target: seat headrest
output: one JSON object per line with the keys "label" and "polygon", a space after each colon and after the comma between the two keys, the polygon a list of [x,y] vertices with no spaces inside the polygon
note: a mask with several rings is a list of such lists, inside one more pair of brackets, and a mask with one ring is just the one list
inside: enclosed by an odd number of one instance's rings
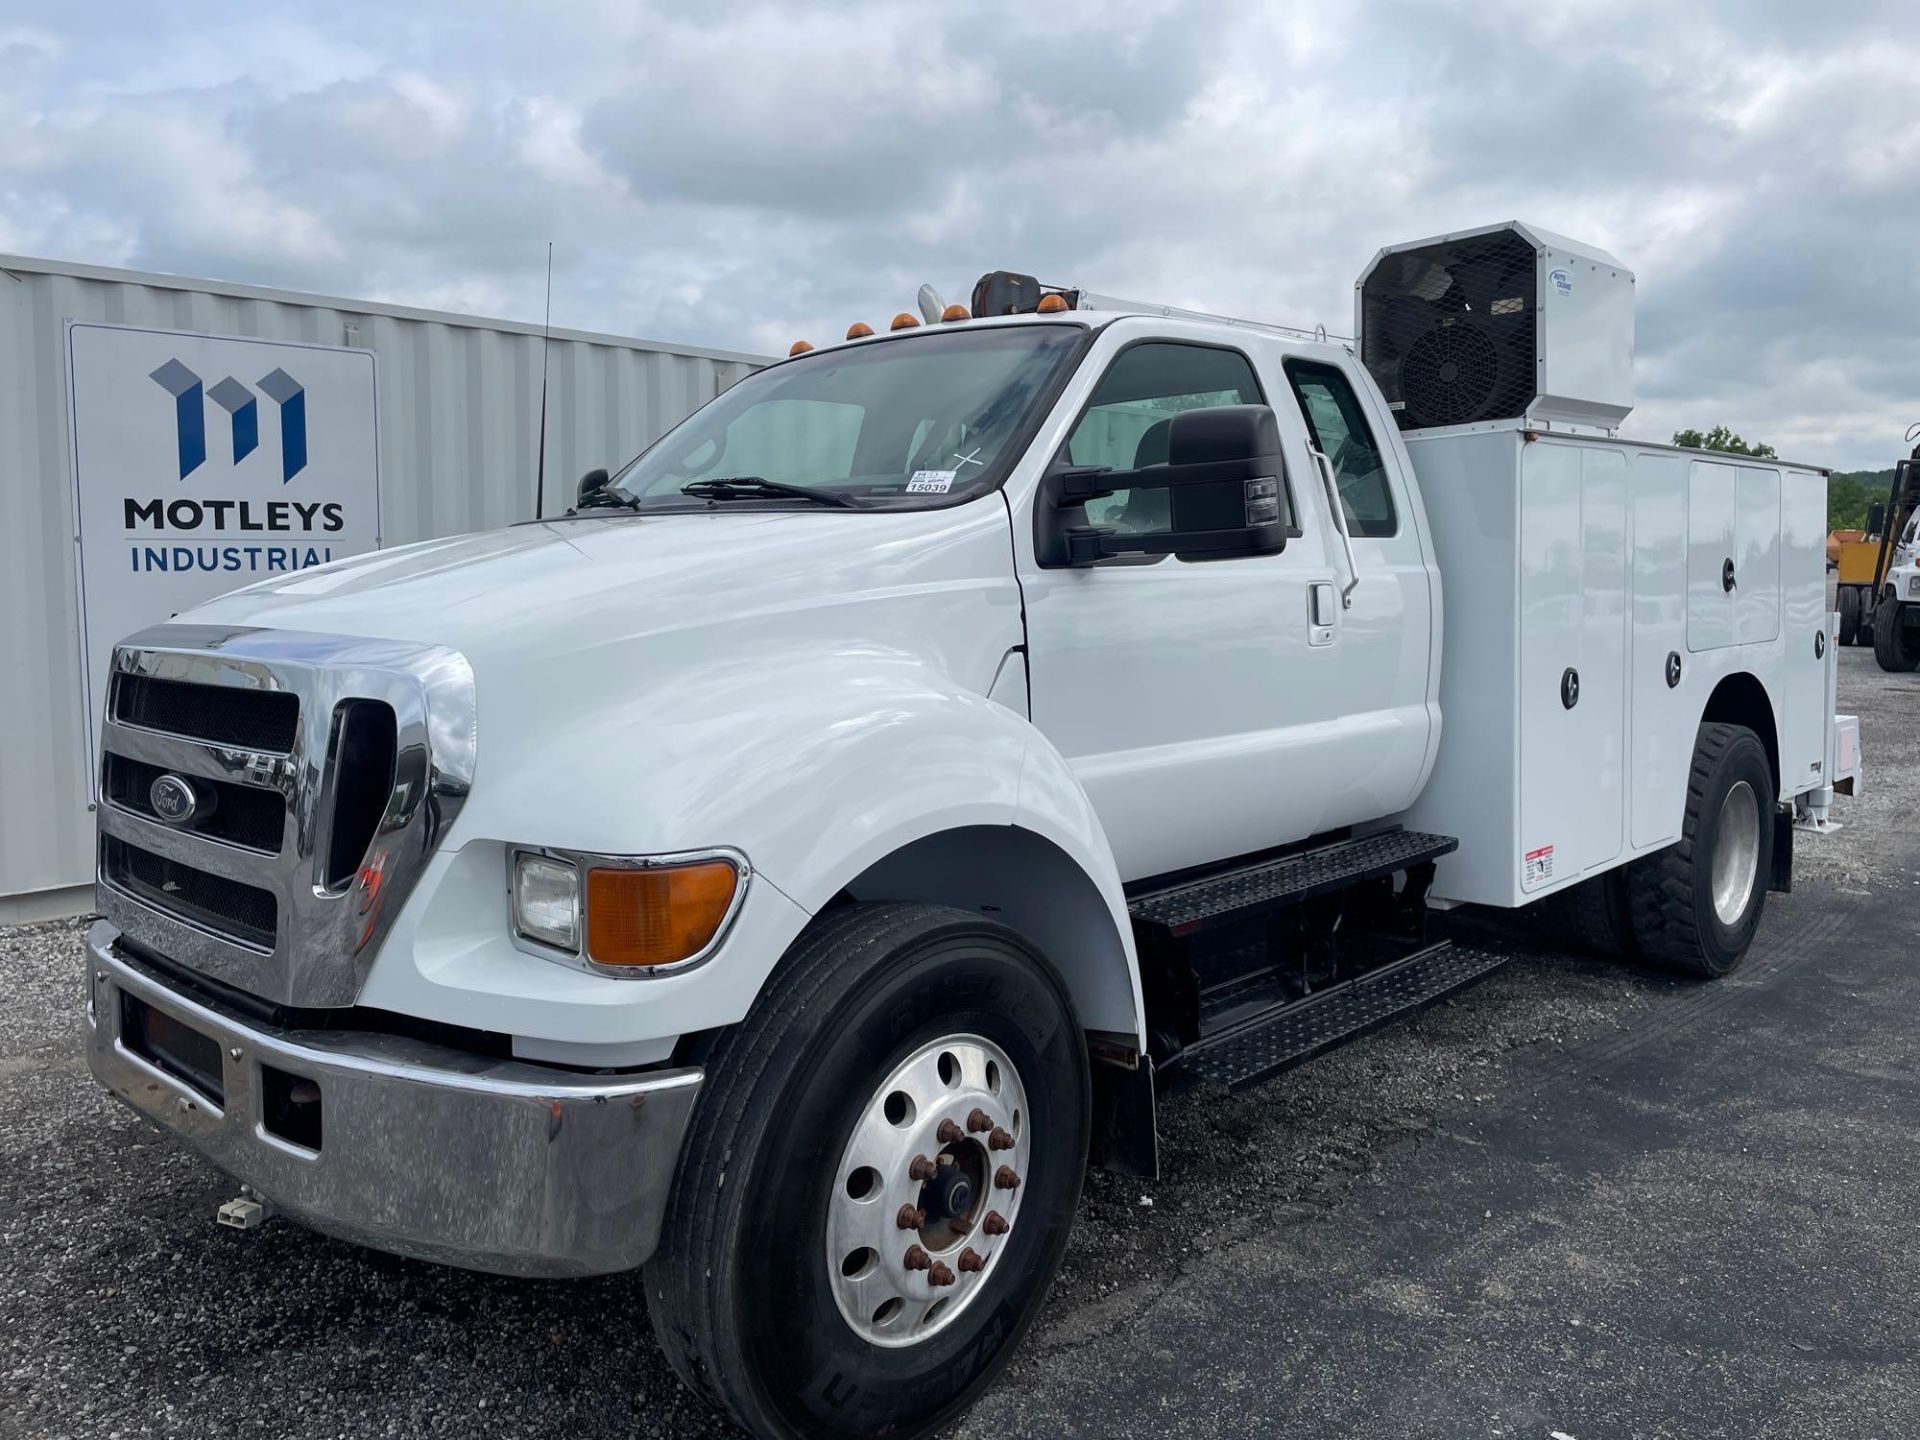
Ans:
{"label": "seat headrest", "polygon": [[1169,441],[1170,419],[1162,419],[1151,425],[1142,435],[1138,442],[1134,459],[1134,468],[1138,469],[1167,463],[1169,456]]}

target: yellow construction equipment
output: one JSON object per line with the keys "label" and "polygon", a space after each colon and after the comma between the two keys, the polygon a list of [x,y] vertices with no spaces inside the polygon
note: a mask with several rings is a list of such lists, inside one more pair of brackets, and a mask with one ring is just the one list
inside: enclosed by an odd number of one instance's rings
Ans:
{"label": "yellow construction equipment", "polygon": [[[1840,617],[1839,642],[1844,646],[1873,644],[1873,616],[1890,567],[1901,544],[1912,545],[1914,537],[1907,533],[1920,509],[1920,445],[1915,445],[1910,457],[1897,463],[1887,500],[1869,505],[1866,529],[1831,532],[1827,547],[1829,558],[1838,570],[1836,602]],[[1920,424],[1908,430],[1907,438],[1911,443],[1920,429]]]}

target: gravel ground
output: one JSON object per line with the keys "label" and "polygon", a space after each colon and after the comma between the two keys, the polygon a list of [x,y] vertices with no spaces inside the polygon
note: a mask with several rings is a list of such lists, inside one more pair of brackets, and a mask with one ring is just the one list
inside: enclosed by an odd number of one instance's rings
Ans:
{"label": "gravel ground", "polygon": [[[1499,976],[1429,1013],[1237,1098],[1191,1095],[1163,1109],[1164,1179],[1152,1185],[1093,1176],[1063,1274],[1024,1350],[969,1423],[1006,1437],[1427,1435],[1896,1437],[1920,1434],[1920,1260],[1908,1255],[1920,1115],[1910,901],[1920,880],[1920,678],[1883,676],[1866,651],[1842,651],[1841,703],[1864,717],[1870,792],[1841,806],[1842,834],[1799,841],[1795,895],[1773,899],[1753,958],[1719,987],[1689,986],[1538,947]],[[0,1433],[43,1436],[720,1436],[734,1433],[676,1387],[651,1339],[634,1279],[542,1284],[455,1272],[357,1250],[282,1223],[248,1235],[216,1229],[212,1212],[234,1187],[107,1099],[86,1076],[77,1037],[82,925],[73,922],[0,931],[0,967],[11,987],[0,1035]]]}

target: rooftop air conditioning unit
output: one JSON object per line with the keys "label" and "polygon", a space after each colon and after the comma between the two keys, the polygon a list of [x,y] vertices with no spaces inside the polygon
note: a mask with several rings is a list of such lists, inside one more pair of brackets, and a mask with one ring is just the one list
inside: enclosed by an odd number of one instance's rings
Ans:
{"label": "rooftop air conditioning unit", "polygon": [[1521,418],[1542,424],[1614,430],[1631,410],[1634,343],[1633,273],[1605,251],[1517,222],[1510,222],[1382,248],[1356,285],[1356,323],[1361,356],[1405,431]]}

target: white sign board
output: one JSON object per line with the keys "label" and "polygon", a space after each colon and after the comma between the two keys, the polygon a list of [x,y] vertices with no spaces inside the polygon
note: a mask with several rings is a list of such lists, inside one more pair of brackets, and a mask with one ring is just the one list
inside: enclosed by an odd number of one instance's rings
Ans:
{"label": "white sign board", "polygon": [[84,677],[92,754],[96,755],[112,647],[119,639],[228,591],[271,576],[377,548],[380,541],[376,364],[371,351],[74,322],[67,327],[71,445]]}

